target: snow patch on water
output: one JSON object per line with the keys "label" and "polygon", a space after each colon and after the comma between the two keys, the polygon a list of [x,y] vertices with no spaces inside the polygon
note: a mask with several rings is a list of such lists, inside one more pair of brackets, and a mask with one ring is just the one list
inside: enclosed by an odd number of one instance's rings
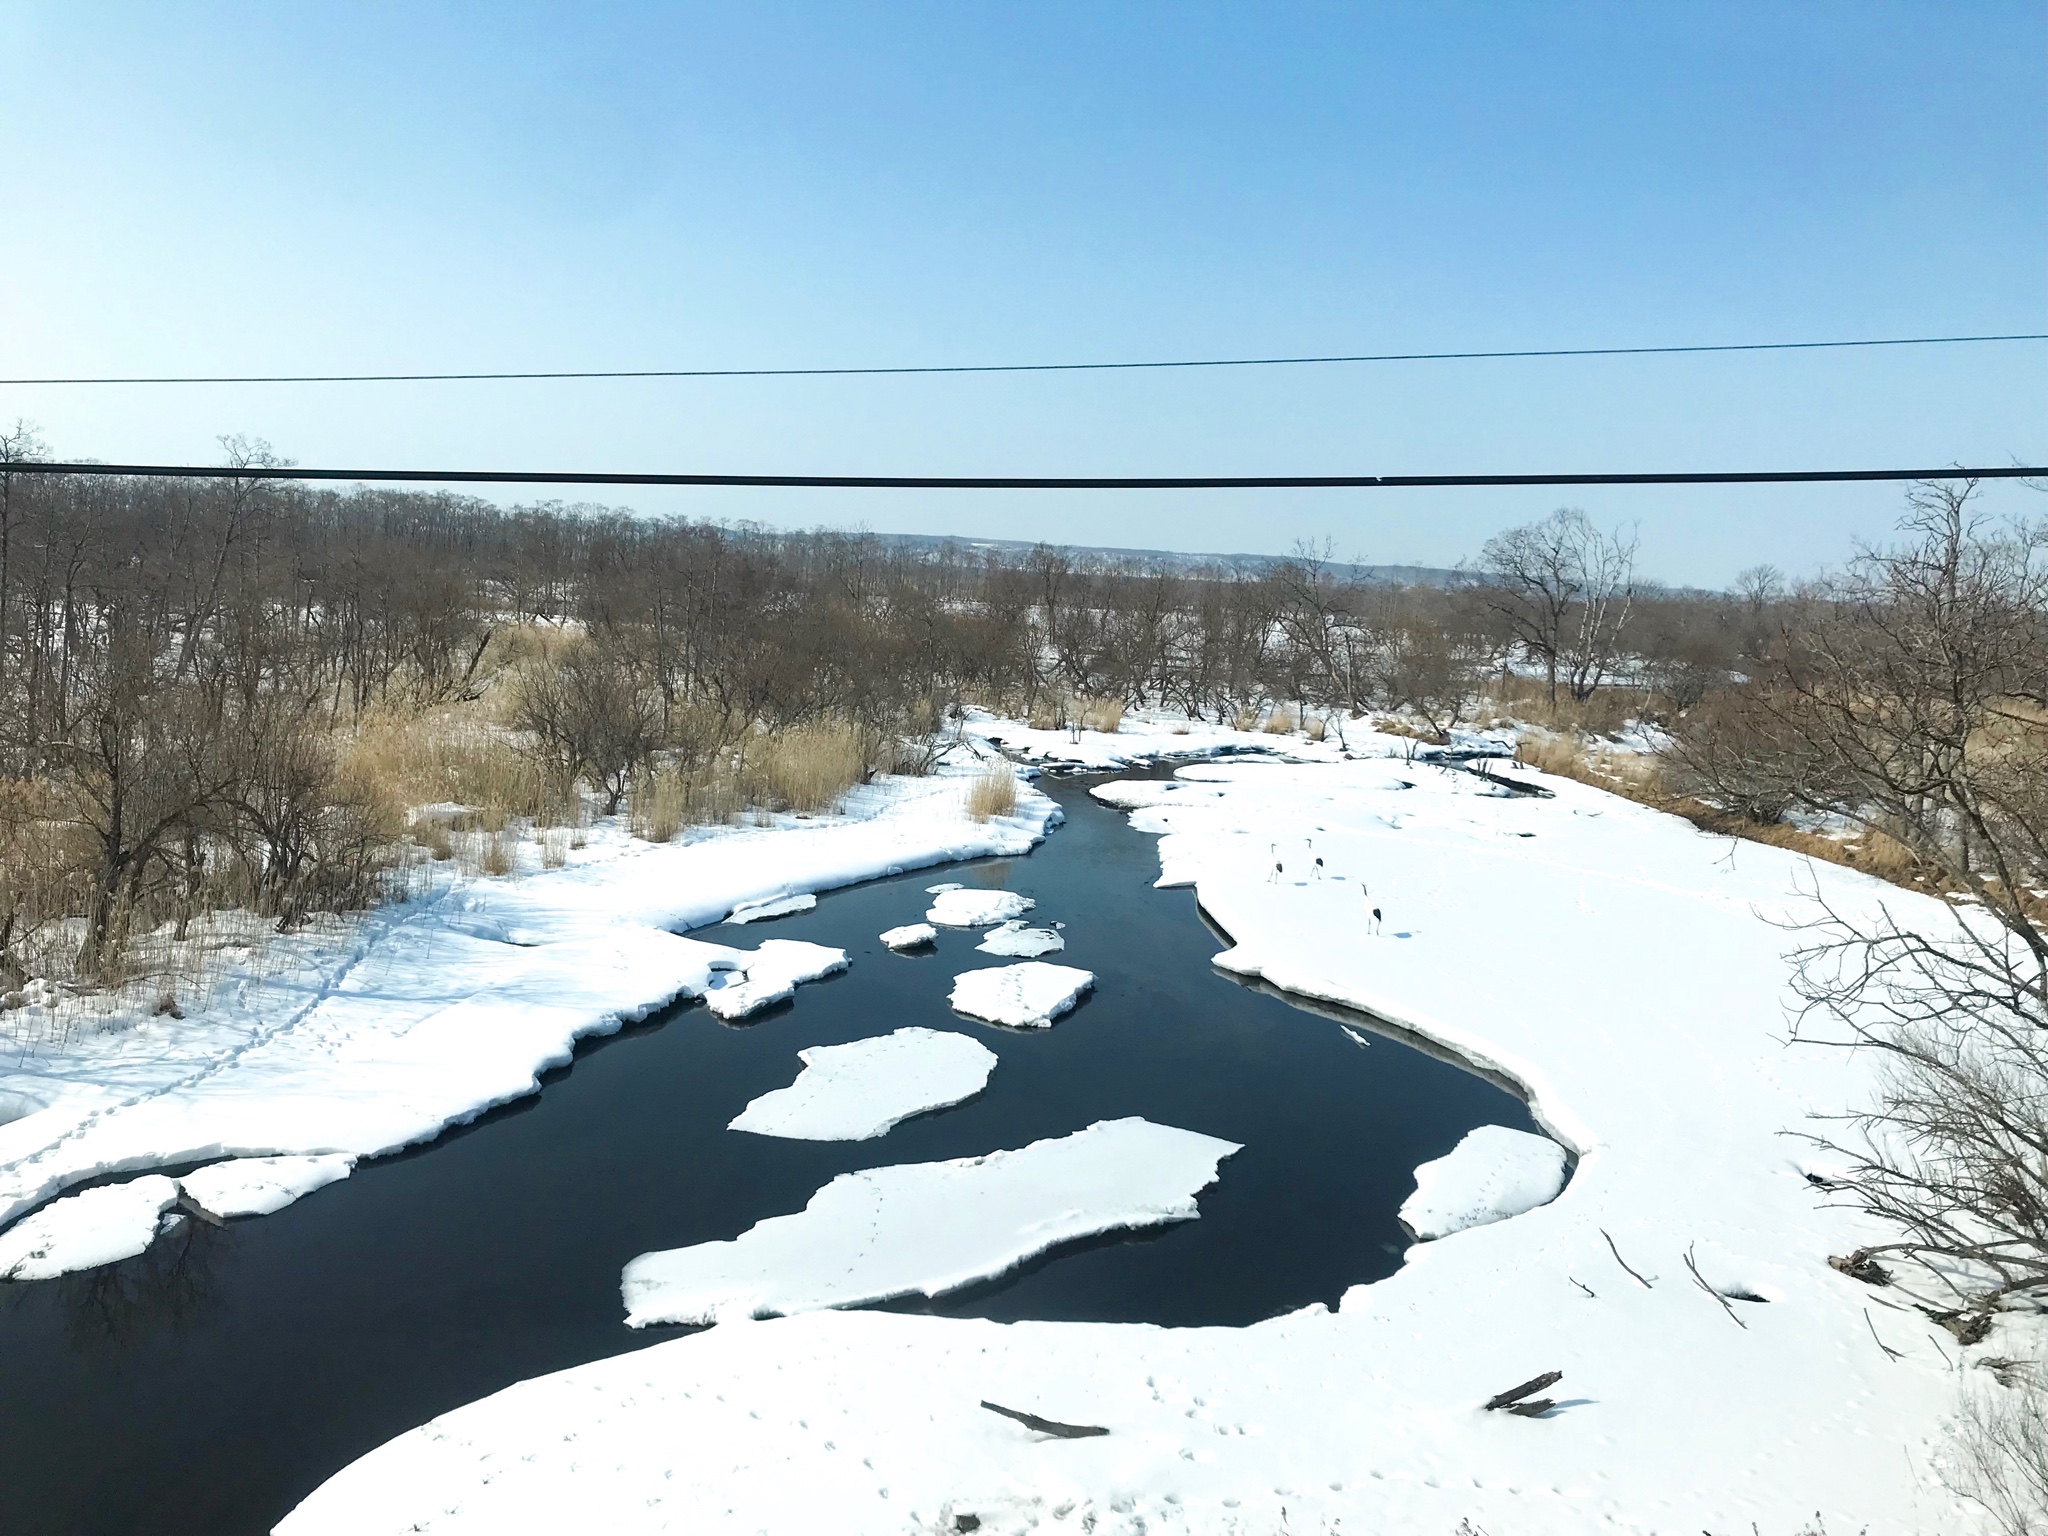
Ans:
{"label": "snow patch on water", "polygon": [[156,1235],[161,1217],[179,1198],[178,1182],[161,1175],[147,1175],[123,1183],[101,1186],[60,1198],[0,1233],[0,1279],[19,1281],[46,1279],[127,1259],[143,1253]]}
{"label": "snow patch on water", "polygon": [[961,888],[940,893],[926,914],[927,921],[940,926],[967,928],[989,926],[1020,916],[1036,904],[1030,899],[1010,891]]}
{"label": "snow patch on water", "polygon": [[356,1159],[348,1154],[316,1155],[234,1159],[204,1167],[179,1180],[186,1194],[207,1212],[224,1218],[270,1214],[329,1184],[350,1176]]}
{"label": "snow patch on water", "polygon": [[792,997],[798,986],[844,969],[850,964],[844,949],[794,940],[765,940],[746,961],[744,967],[716,972],[703,995],[707,1007],[718,1018],[729,1023]]}
{"label": "snow patch on water", "polygon": [[1035,957],[1061,951],[1066,947],[1063,937],[1053,929],[1028,927],[1019,919],[1002,923],[988,933],[976,947],[978,951],[1004,957]]}
{"label": "snow patch on water", "polygon": [[1479,1126],[1465,1135],[1451,1153],[1415,1168],[1416,1188],[1400,1208],[1399,1219],[1420,1241],[1429,1241],[1522,1214],[1554,1200],[1565,1183],[1566,1150],[1549,1138],[1498,1126]]}
{"label": "snow patch on water", "polygon": [[1097,1123],[1080,1132],[978,1157],[894,1166],[841,1175],[816,1193],[801,1213],[764,1220],[736,1239],[646,1254],[626,1265],[621,1284],[629,1326],[711,1323],[855,1306],[911,1294],[934,1296],[1007,1272],[1050,1247],[1111,1231],[1149,1227],[1197,1218],[1196,1194],[1217,1179],[1218,1167],[1239,1145],[1208,1136],[1128,1118]]}
{"label": "snow patch on water", "polygon": [[961,1103],[982,1091],[998,1060],[995,1054],[969,1036],[910,1025],[887,1035],[831,1046],[810,1047],[797,1053],[804,1069],[793,1084],[753,1099],[727,1128],[762,1135],[805,1140],[862,1140],[878,1137],[912,1115]]}
{"label": "snow patch on water", "polygon": [[1070,1009],[1094,983],[1094,973],[1078,968],[1029,960],[1016,965],[970,971],[957,976],[948,1001],[956,1011],[991,1022],[1017,1028],[1044,1028]]}
{"label": "snow patch on water", "polygon": [[885,930],[879,936],[880,942],[893,951],[905,951],[932,944],[936,941],[936,929],[929,923],[914,923]]}
{"label": "snow patch on water", "polygon": [[814,910],[817,905],[817,897],[810,893],[797,893],[742,904],[733,908],[726,920],[729,924],[741,925]]}

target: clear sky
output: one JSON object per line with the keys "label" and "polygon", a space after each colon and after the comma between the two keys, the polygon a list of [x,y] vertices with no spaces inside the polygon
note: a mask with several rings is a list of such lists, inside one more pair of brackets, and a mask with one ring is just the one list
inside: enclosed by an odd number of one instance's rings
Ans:
{"label": "clear sky", "polygon": [[[2015,4],[1001,4],[120,4],[0,0],[0,374],[811,366],[1689,343],[2048,329],[2048,6]],[[981,378],[0,390],[0,418],[28,417],[63,456],[214,462],[219,432],[257,434],[300,463],[823,473],[1107,474],[1495,472],[2048,461],[2048,343],[1950,349]],[[1305,537],[1366,561],[1453,563],[1497,529],[1575,500],[1604,521],[1640,521],[1646,567],[1666,580],[1718,584],[1758,560],[1806,572],[1891,526],[1899,488],[1236,493],[634,492],[632,506],[727,519],[1208,550],[1283,552]],[[1991,506],[2038,516],[2041,493],[2007,487]]]}

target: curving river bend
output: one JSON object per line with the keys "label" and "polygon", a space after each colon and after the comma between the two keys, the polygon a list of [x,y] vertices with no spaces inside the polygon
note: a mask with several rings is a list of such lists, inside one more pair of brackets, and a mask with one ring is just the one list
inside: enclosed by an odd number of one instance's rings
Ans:
{"label": "curving river bend", "polygon": [[[1458,1066],[1234,981],[1208,963],[1221,946],[1187,891],[1155,891],[1156,844],[1085,793],[1102,776],[1046,782],[1069,821],[1029,858],[921,871],[823,896],[814,913],[705,935],[747,947],[773,935],[846,947],[853,968],[736,1029],[689,1005],[586,1047],[537,1094],[404,1155],[375,1162],[281,1213],[212,1229],[189,1221],[140,1259],[51,1282],[0,1286],[0,1532],[256,1536],[344,1463],[426,1419],[521,1379],[657,1341],[678,1329],[626,1330],[617,1291],[621,1266],[639,1252],[734,1236],[760,1218],[796,1210],[834,1174],[870,1166],[973,1155],[1132,1114],[1245,1144],[1201,1198],[1201,1220],[1057,1252],[1002,1280],[902,1309],[971,1316],[1237,1326],[1320,1300],[1394,1271],[1408,1242],[1394,1215],[1420,1162],[1442,1155],[1476,1124],[1536,1129],[1518,1098]],[[1002,1058],[983,1096],[859,1144],[787,1142],[722,1129],[748,1100],[795,1077],[798,1049],[883,1033],[911,1022],[972,1032]],[[1007,887],[1038,899],[1033,922],[1065,922],[1066,961],[1097,973],[1095,993],[1048,1032],[1011,1033],[955,1018],[944,999],[958,970],[1006,962],[974,952],[977,935],[942,931],[936,955],[892,956],[875,935],[923,914],[926,886],[944,880]]]}

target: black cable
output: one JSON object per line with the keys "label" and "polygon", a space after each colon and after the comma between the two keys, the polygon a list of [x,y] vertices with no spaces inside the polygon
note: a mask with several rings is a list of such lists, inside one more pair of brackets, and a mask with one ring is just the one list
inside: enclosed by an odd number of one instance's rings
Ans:
{"label": "black cable", "polygon": [[795,377],[1026,373],[1255,367],[1320,364],[1657,355],[1915,346],[2048,340],[2048,333],[1999,334],[1733,344],[1512,350],[1174,360],[986,365],[660,370],[536,371],[242,376],[97,376],[0,379],[0,386],[253,384]]}
{"label": "black cable", "polygon": [[395,482],[998,490],[1072,490],[1483,487],[1726,484],[2048,478],[2048,466],[1999,466],[1971,468],[1440,475],[1130,477],[1006,477],[684,474],[548,471],[337,469],[250,465],[232,467],[15,461],[0,465],[0,473],[215,479]]}

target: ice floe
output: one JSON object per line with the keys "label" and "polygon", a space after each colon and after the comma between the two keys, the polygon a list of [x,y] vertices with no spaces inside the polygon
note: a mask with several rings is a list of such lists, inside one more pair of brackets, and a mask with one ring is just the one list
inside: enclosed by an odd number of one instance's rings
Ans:
{"label": "ice floe", "polygon": [[879,936],[881,942],[890,949],[896,951],[904,951],[935,943],[937,930],[929,923],[914,923],[885,930]]}
{"label": "ice floe", "polygon": [[960,888],[939,893],[926,914],[927,921],[940,926],[967,928],[988,926],[1021,916],[1035,905],[1034,901],[1016,893],[1002,890]]}
{"label": "ice floe", "polygon": [[179,1180],[186,1194],[207,1212],[223,1218],[270,1214],[329,1184],[348,1177],[356,1159],[348,1154],[316,1155],[233,1159],[196,1170]]}
{"label": "ice floe", "polygon": [[146,1175],[122,1183],[100,1186],[57,1199],[0,1234],[0,1280],[23,1281],[45,1279],[126,1259],[143,1253],[156,1235],[162,1215],[179,1199],[179,1183],[163,1175]]}
{"label": "ice floe", "polygon": [[731,1023],[793,996],[797,986],[845,969],[849,962],[844,949],[795,940],[765,940],[740,968],[717,971],[703,995],[707,1007],[717,1018]]}
{"label": "ice floe", "polygon": [[804,1070],[790,1086],[757,1097],[729,1125],[729,1129],[802,1140],[862,1140],[877,1137],[912,1115],[961,1103],[982,1091],[998,1060],[985,1046],[963,1034],[909,1025],[888,1035],[799,1051]]}
{"label": "ice floe", "polygon": [[629,1325],[708,1323],[854,1306],[910,1294],[933,1296],[1005,1273],[1051,1247],[1091,1236],[1194,1219],[1199,1213],[1195,1196],[1217,1178],[1218,1165],[1240,1147],[1210,1136],[1127,1118],[1097,1123],[1080,1132],[974,1158],[892,1166],[841,1175],[818,1191],[801,1213],[764,1220],[736,1239],[641,1255],[626,1266],[621,1284]]}
{"label": "ice floe", "polygon": [[1001,924],[986,934],[976,948],[980,952],[1007,957],[1036,957],[1061,951],[1066,947],[1063,937],[1053,929],[1029,927],[1020,920],[1011,920]]}
{"label": "ice floe", "polygon": [[726,920],[730,924],[740,925],[810,911],[817,907],[817,897],[811,893],[795,893],[741,904],[733,908]]}
{"label": "ice floe", "polygon": [[1043,1028],[1069,1010],[1094,983],[1094,974],[1084,969],[1036,961],[1027,961],[1015,965],[968,971],[956,977],[948,1001],[956,1011],[990,1022],[1020,1028]]}
{"label": "ice floe", "polygon": [[1465,1135],[1451,1153],[1415,1168],[1416,1189],[1401,1206],[1398,1218],[1420,1240],[1427,1241],[1522,1214],[1554,1199],[1563,1187],[1566,1173],[1566,1150],[1550,1138],[1495,1125],[1477,1127]]}

